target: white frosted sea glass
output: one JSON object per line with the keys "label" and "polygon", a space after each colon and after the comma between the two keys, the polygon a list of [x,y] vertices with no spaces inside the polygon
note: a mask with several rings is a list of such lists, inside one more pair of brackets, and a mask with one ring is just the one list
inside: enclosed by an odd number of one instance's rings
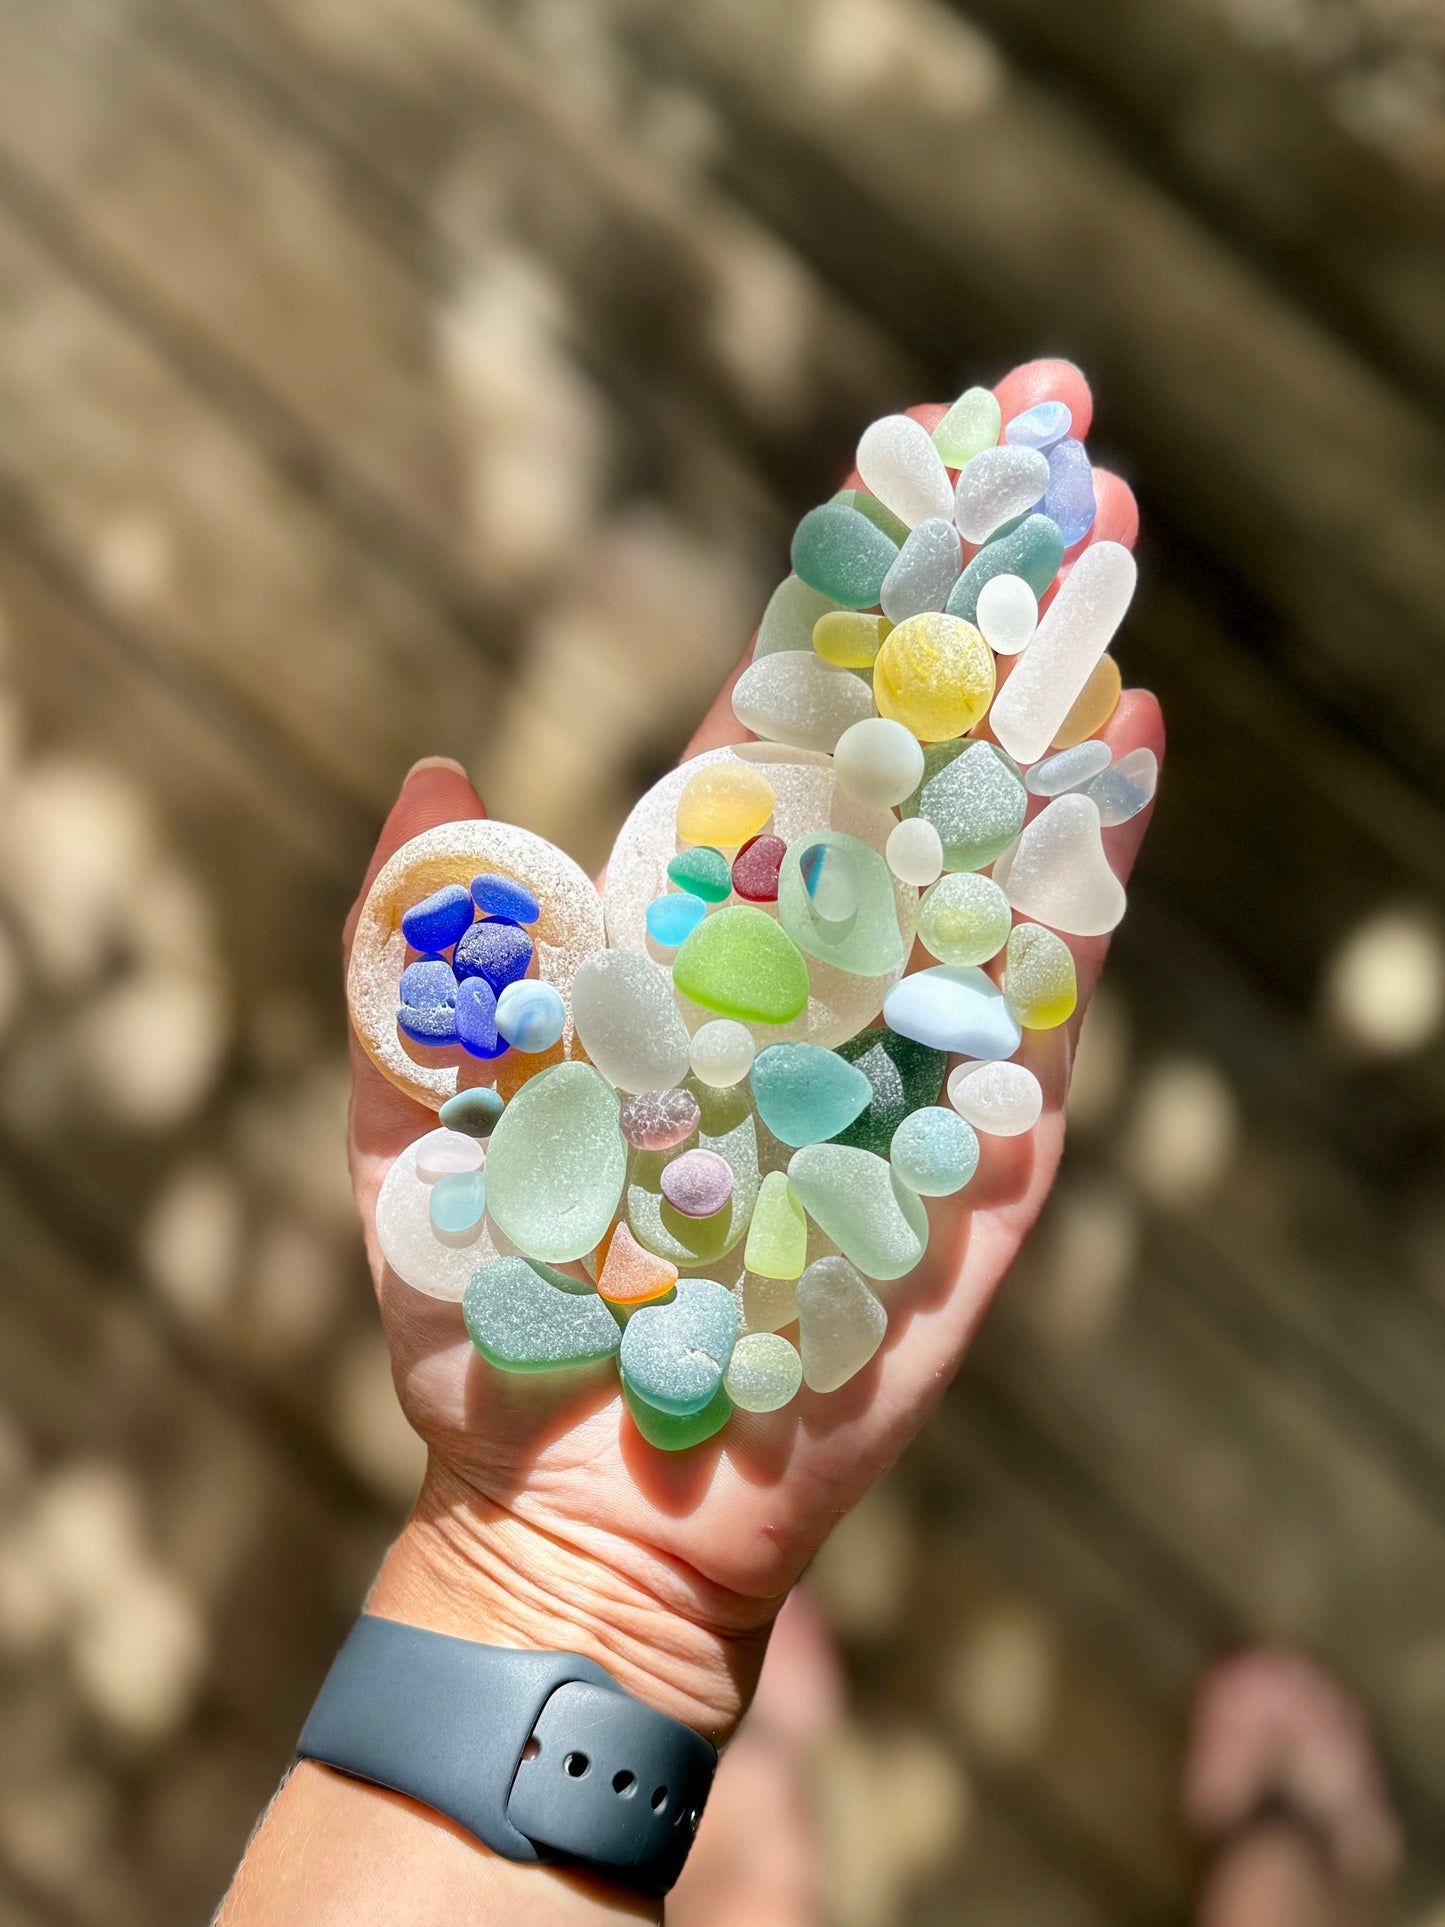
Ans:
{"label": "white frosted sea glass", "polygon": [[1099,542],[1080,554],[1041,621],[1030,644],[994,701],[988,721],[999,743],[1021,764],[1031,764],[1044,756],[1116,632],[1132,598],[1138,571],[1131,552],[1118,543]]}

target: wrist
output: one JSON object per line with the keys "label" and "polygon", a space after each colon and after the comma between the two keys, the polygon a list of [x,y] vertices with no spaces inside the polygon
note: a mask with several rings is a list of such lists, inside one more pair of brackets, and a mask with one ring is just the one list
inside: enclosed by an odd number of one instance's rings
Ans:
{"label": "wrist", "polygon": [[601,1664],[626,1691],[721,1745],[729,1738],[752,1696],[771,1626],[783,1600],[746,1600],[708,1582],[693,1569],[636,1544],[558,1528],[499,1505],[433,1459],[413,1514],[384,1561],[366,1607],[370,1612],[479,1642],[525,1649],[577,1652]]}

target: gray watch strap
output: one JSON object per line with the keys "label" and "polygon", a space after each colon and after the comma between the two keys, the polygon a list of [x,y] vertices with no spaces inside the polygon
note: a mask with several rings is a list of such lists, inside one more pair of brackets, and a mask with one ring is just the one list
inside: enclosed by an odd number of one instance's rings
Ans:
{"label": "gray watch strap", "polygon": [[594,1662],[578,1655],[487,1646],[364,1613],[356,1623],[333,1663],[298,1741],[297,1754],[414,1798],[449,1817],[503,1856],[520,1861],[554,1860],[597,1870],[646,1892],[667,1892],[681,1871],[717,1765],[716,1749],[691,1729],[633,1698]]}

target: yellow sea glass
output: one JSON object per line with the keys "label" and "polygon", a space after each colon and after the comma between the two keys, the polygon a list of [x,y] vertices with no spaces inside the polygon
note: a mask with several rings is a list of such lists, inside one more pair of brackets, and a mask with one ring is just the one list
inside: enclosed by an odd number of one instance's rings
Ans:
{"label": "yellow sea glass", "polygon": [[1073,747],[1097,734],[1113,713],[1118,703],[1122,686],[1121,671],[1112,656],[1105,654],[1100,659],[1053,740],[1052,749],[1057,751]]}
{"label": "yellow sea glass", "polygon": [[880,647],[893,627],[886,617],[871,613],[841,610],[827,613],[820,617],[813,629],[813,646],[817,654],[830,664],[846,668],[872,667]]}
{"label": "yellow sea glass", "polygon": [[680,842],[735,849],[762,830],[773,814],[775,799],[773,788],[759,771],[740,763],[704,768],[691,778],[679,796],[675,828]]}
{"label": "yellow sea glass", "polygon": [[1005,997],[1009,1010],[1022,1029],[1049,1030],[1068,1021],[1078,1002],[1074,959],[1068,945],[1053,932],[1034,922],[1015,925],[1008,939],[1005,964]]}
{"label": "yellow sea glass", "polygon": [[995,660],[980,632],[970,623],[945,613],[929,612],[908,618],[894,628],[881,645],[874,666],[874,696],[879,715],[901,722],[923,742],[950,740],[966,734],[986,712],[995,689]]}

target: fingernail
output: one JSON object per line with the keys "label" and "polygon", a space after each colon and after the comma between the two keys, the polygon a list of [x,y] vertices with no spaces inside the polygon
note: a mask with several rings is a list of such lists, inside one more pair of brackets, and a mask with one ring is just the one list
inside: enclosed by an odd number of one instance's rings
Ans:
{"label": "fingernail", "polygon": [[465,769],[455,758],[439,755],[432,755],[420,759],[413,764],[407,773],[406,781],[425,771],[436,769],[446,769],[465,779],[468,775]]}

